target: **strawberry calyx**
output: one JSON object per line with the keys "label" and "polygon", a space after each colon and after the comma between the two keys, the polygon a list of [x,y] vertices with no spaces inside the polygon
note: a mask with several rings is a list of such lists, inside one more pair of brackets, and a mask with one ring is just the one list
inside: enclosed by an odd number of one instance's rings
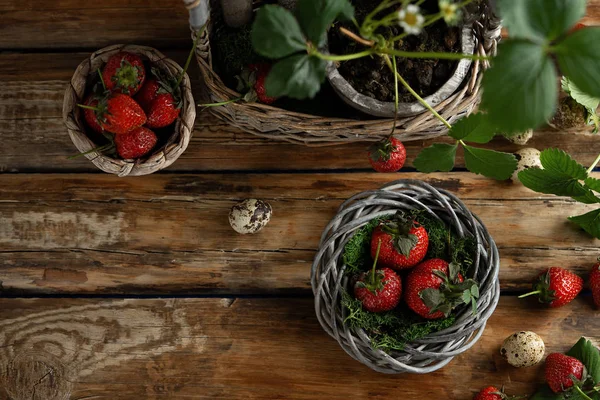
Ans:
{"label": "strawberry calyx", "polygon": [[140,83],[143,72],[141,67],[132,65],[129,61],[124,58],[121,61],[120,67],[116,69],[115,73],[111,79],[117,88],[128,90],[136,88]]}
{"label": "strawberry calyx", "polygon": [[410,229],[421,226],[414,219],[413,217],[402,211],[398,211],[392,218],[391,220],[387,221],[382,224],[382,231],[392,236],[393,243],[395,248],[398,252],[408,258],[411,250],[418,244],[418,237],[415,235],[410,233]]}
{"label": "strawberry calyx", "polygon": [[519,298],[524,298],[533,295],[538,295],[538,298],[541,303],[549,304],[556,299],[555,292],[554,290],[550,289],[551,280],[550,269],[545,273],[540,275],[537,281],[533,286],[533,291],[529,292],[518,297]]}
{"label": "strawberry calyx", "polygon": [[475,280],[471,279],[464,280],[460,272],[460,265],[451,262],[448,267],[449,274],[436,270],[432,273],[443,281],[438,289],[434,288],[428,288],[421,291],[419,296],[430,310],[430,314],[440,311],[447,317],[457,307],[461,305],[471,305],[474,316],[477,311],[477,300],[479,297],[479,288],[478,284]]}
{"label": "strawberry calyx", "polygon": [[161,69],[152,66],[151,71],[152,75],[155,77],[157,82],[160,87],[157,91],[157,94],[162,94],[166,93],[171,94],[174,100],[175,108],[180,109],[183,105],[180,85],[178,83],[178,79],[175,78],[164,73]]}
{"label": "strawberry calyx", "polygon": [[381,270],[376,270],[377,261],[378,259],[381,247],[381,240],[379,240],[377,249],[372,268],[370,272],[366,275],[364,280],[357,281],[357,286],[367,288],[371,293],[376,294],[384,289],[385,282],[383,280],[385,276],[384,272]]}
{"label": "strawberry calyx", "polygon": [[379,161],[386,162],[390,160],[392,154],[399,151],[397,147],[393,144],[391,136],[385,139],[374,144],[369,148],[370,158],[374,161]]}

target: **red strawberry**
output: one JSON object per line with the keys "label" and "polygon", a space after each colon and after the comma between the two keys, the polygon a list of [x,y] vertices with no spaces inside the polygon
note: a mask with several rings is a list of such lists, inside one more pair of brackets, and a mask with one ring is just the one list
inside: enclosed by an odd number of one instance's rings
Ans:
{"label": "red strawberry", "polygon": [[552,353],[547,356],[545,368],[545,377],[548,384],[552,391],[556,393],[562,392],[576,384],[573,380],[573,376],[578,381],[582,381],[584,370],[584,366],[580,361],[573,357],[558,353]]}
{"label": "red strawberry", "polygon": [[594,303],[597,308],[600,308],[600,262],[594,265],[590,273],[589,278],[589,283],[593,298]]}
{"label": "red strawberry", "polygon": [[146,127],[140,127],[124,134],[115,135],[115,143],[118,154],[124,159],[136,159],[142,157],[147,154],[153,149],[157,142],[157,137],[155,133]]}
{"label": "red strawberry", "polygon": [[146,125],[151,128],[161,128],[172,124],[176,120],[180,113],[181,109],[176,103],[174,97],[169,93],[161,93],[155,98],[147,112],[148,119]]}
{"label": "red strawberry", "polygon": [[156,78],[153,77],[146,80],[146,81],[140,90],[135,97],[135,99],[145,112],[150,108],[152,101],[156,98],[161,87],[159,83]]}
{"label": "red strawberry", "polygon": [[145,113],[139,105],[130,97],[124,94],[114,93],[98,104],[100,110],[99,119],[103,128],[108,131],[117,134],[123,134],[128,132],[145,124],[147,120]]}
{"label": "red strawberry", "polygon": [[377,262],[381,246],[379,242],[372,269],[369,273],[364,273],[360,275],[354,287],[354,294],[357,299],[361,301],[364,309],[368,311],[377,313],[392,310],[397,306],[400,300],[402,291],[401,279],[394,271],[388,268],[376,269]]}
{"label": "red strawberry", "polygon": [[533,287],[534,291],[518,297],[521,298],[537,294],[540,302],[547,304],[552,308],[557,308],[565,305],[571,302],[579,293],[583,287],[583,279],[575,274],[569,271],[559,267],[551,267],[546,271],[541,273]]}
{"label": "red strawberry", "polygon": [[502,400],[505,398],[501,391],[497,388],[493,386],[488,386],[480,391],[478,394],[476,394],[473,400]]}
{"label": "red strawberry", "polygon": [[392,137],[390,137],[378,143],[371,147],[369,155],[369,161],[371,165],[376,171],[385,173],[390,172],[396,172],[402,168],[406,160],[406,150],[401,141]]}
{"label": "red strawberry", "polygon": [[[102,134],[104,130],[98,121],[96,113],[93,109],[85,108],[83,111],[85,120],[89,128],[90,128],[95,132]],[[83,104],[91,107],[96,108],[99,102],[98,97],[90,93],[86,98],[83,103]]]}
{"label": "red strawberry", "polygon": [[569,31],[569,35],[570,34],[585,28],[588,27],[584,24],[582,23],[578,23]]}
{"label": "red strawberry", "polygon": [[249,70],[256,73],[255,79],[253,83],[253,88],[256,94],[258,101],[264,104],[271,104],[278,99],[277,98],[268,96],[266,93],[265,85],[265,81],[268,74],[270,71],[271,65],[262,63],[264,64],[253,64],[249,66]]}
{"label": "red strawberry", "polygon": [[449,315],[452,310],[461,304],[472,304],[475,313],[476,300],[479,296],[477,284],[472,280],[465,281],[459,271],[459,267],[455,264],[451,264],[441,259],[430,259],[420,264],[411,271],[406,278],[404,290],[405,303],[417,314],[428,319],[438,319]]}
{"label": "red strawberry", "polygon": [[413,267],[423,260],[427,253],[429,242],[427,231],[421,226],[409,215],[399,212],[389,221],[383,223],[374,230],[371,240],[371,255],[373,258],[380,240],[382,244],[380,258],[380,265],[397,270],[409,268]]}
{"label": "red strawberry", "polygon": [[102,71],[102,76],[106,89],[131,96],[138,92],[144,82],[146,74],[143,60],[138,55],[126,52],[119,52],[109,58]]}
{"label": "red strawberry", "polygon": [[136,99],[142,107],[146,113],[148,118],[146,125],[151,128],[162,128],[172,124],[177,118],[181,111],[181,102],[180,89],[178,85],[178,81],[166,75],[160,70],[153,68],[152,72],[155,77],[148,80],[144,85],[136,97]]}

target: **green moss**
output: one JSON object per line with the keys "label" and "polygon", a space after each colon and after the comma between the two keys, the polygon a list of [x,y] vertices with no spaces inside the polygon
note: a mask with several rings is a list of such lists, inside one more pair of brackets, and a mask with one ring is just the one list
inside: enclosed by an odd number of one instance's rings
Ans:
{"label": "green moss", "polygon": [[367,270],[372,266],[372,261],[370,255],[370,246],[372,231],[378,226],[380,222],[389,217],[384,216],[373,220],[355,232],[355,233],[345,246],[343,254],[343,259],[346,266],[346,275],[352,275]]}

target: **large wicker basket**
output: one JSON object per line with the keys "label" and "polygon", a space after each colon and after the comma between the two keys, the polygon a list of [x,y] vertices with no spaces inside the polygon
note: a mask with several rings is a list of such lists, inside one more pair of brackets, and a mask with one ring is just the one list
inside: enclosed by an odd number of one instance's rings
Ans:
{"label": "large wicker basket", "polygon": [[[376,141],[388,136],[394,120],[389,118],[366,119],[332,118],[295,112],[259,103],[238,102],[211,108],[212,112],[221,119],[246,131],[262,137],[315,146],[341,144],[353,141]],[[201,37],[198,41],[196,53],[203,81],[201,92],[201,101],[209,103],[221,102],[240,97],[240,94],[227,87],[213,69],[210,42],[209,40],[215,18],[211,18],[211,9],[218,8],[217,1],[201,0],[183,0],[190,12],[190,25],[194,36],[202,33]],[[465,81],[455,93],[434,108],[445,118],[452,122],[470,113],[479,102],[480,86],[483,70],[488,67],[489,62],[472,62],[470,73]],[[443,135],[447,132],[447,128],[429,112],[426,111],[417,115],[397,119],[395,134],[403,141],[427,139]],[[474,23],[474,32],[476,39],[475,53],[482,56],[495,54],[501,31],[499,19],[490,12]],[[255,5],[259,5],[261,1],[255,0]]]}
{"label": "large wicker basket", "polygon": [[[339,342],[340,346],[352,357],[376,371],[384,373],[428,373],[441,368],[450,362],[453,357],[464,352],[474,345],[483,333],[487,320],[495,310],[500,294],[498,275],[499,269],[499,255],[494,241],[481,221],[455,196],[447,191],[435,188],[425,182],[412,180],[400,180],[389,184],[378,190],[364,192],[354,196],[342,204],[337,214],[325,229],[321,239],[320,247],[312,267],[311,282],[315,298],[315,308],[318,319],[324,330]],[[342,257],[343,248],[355,231],[375,218],[392,214],[399,210],[409,210],[413,209],[424,210],[428,213],[441,219],[460,235],[471,235],[476,239],[478,251],[470,277],[479,282],[480,294],[477,304],[477,315],[473,316],[471,308],[465,307],[459,310],[453,326],[406,345],[403,351],[394,351],[389,354],[381,350],[374,349],[367,334],[361,330],[353,330],[343,323],[348,313],[341,303],[343,291],[349,287],[349,278],[345,276],[345,267]]]}
{"label": "large wicker basket", "polygon": [[150,155],[138,160],[126,160],[113,158],[98,152],[89,152],[98,147],[88,135],[82,111],[76,104],[82,103],[89,85],[89,79],[98,69],[102,67],[111,56],[121,51],[131,52],[139,55],[172,77],[177,77],[183,70],[177,63],[169,59],[160,52],[150,47],[131,45],[114,45],[98,50],[78,66],[65,93],[63,105],[63,119],[67,127],[71,139],[78,150],[102,171],[120,176],[132,176],[147,175],[167,167],[173,163],[186,149],[192,135],[196,112],[196,106],[192,95],[190,79],[186,73],[181,81],[182,107],[180,114],[175,123],[173,134],[168,138],[165,144],[153,151]]}

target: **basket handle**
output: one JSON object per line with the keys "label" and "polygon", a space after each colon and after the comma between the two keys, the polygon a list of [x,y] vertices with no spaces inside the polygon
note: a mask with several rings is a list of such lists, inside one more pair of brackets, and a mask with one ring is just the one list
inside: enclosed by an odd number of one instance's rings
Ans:
{"label": "basket handle", "polygon": [[206,24],[208,20],[210,15],[209,0],[183,0],[184,3],[189,12],[190,17],[189,18],[190,27],[195,31],[199,31]]}

